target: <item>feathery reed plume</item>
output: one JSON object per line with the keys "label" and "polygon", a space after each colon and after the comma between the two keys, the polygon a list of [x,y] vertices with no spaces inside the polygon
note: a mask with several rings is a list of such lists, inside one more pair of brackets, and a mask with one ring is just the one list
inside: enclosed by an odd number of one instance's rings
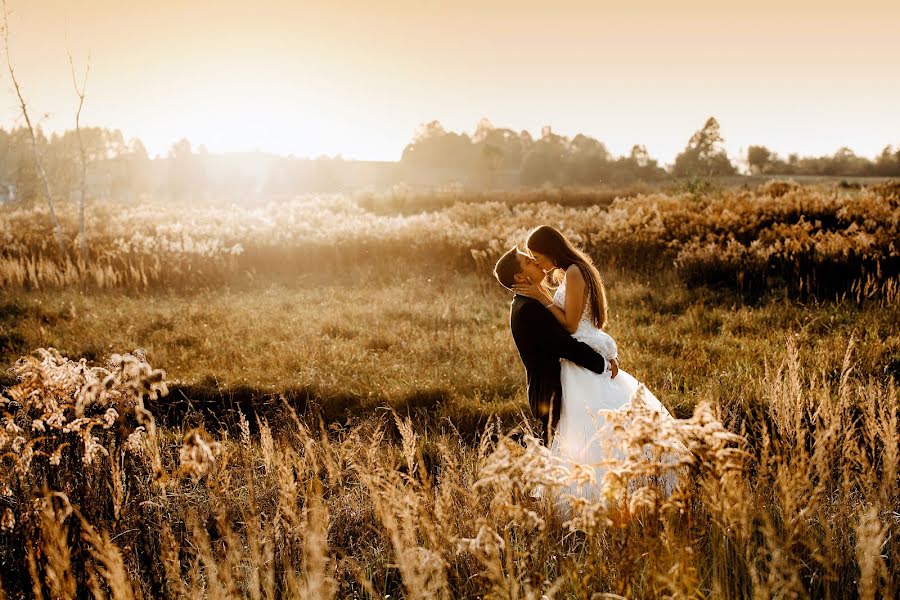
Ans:
{"label": "feathery reed plume", "polygon": [[[120,551],[112,542],[106,532],[98,532],[78,511],[82,538],[87,542],[91,556],[97,563],[96,570],[105,581],[111,596],[125,600],[131,600],[135,597],[132,583]],[[88,586],[95,597],[104,597],[105,593],[98,579],[91,573],[89,577]]]}
{"label": "feathery reed plume", "polygon": [[889,525],[882,525],[879,516],[879,512],[873,505],[860,511],[858,523],[856,527],[857,540],[856,545],[856,559],[860,569],[859,584],[859,594],[862,599],[871,600],[877,597],[889,597],[890,587],[888,583],[890,576],[882,554],[882,548],[889,531]]}
{"label": "feathery reed plume", "polygon": [[[65,494],[58,492],[49,492],[38,500],[40,539],[38,551],[43,560],[43,572],[41,580],[47,587],[52,597],[66,599],[76,597],[77,584],[72,569],[71,553],[68,544],[68,527],[65,522],[72,513],[72,508]],[[34,581],[35,589],[40,586],[39,581]]]}
{"label": "feathery reed plume", "polygon": [[[423,430],[415,419],[377,415],[326,428],[284,406],[284,419],[257,418],[258,430],[235,413],[233,423],[246,423],[246,434],[233,437],[175,425],[159,426],[143,405],[152,371],[138,355],[101,368],[39,352],[19,364],[21,377],[0,400],[5,413],[0,423],[0,534],[5,586],[8,596],[71,597],[82,595],[200,597],[351,597],[372,593],[423,598],[476,597],[715,597],[832,596],[893,597],[898,589],[892,569],[900,556],[896,514],[899,398],[895,382],[861,375],[849,346],[823,369],[801,362],[805,350],[798,341],[777,352],[764,374],[740,389],[740,403],[701,391],[690,419],[665,419],[638,397],[621,411],[604,415],[617,445],[604,466],[605,496],[584,499],[562,493],[574,481],[592,481],[593,467],[560,461],[526,427],[490,419],[479,439],[469,440],[455,431]],[[103,449],[86,464],[83,432],[87,427]],[[396,425],[400,439],[387,434]]]}
{"label": "feathery reed plume", "polygon": [[[833,187],[772,180],[755,190],[723,189],[696,196],[689,193],[646,193],[575,207],[565,193],[529,190],[495,195],[478,204],[471,195],[452,196],[436,203],[421,199],[430,208],[416,214],[388,214],[373,207],[383,202],[345,196],[314,196],[254,207],[176,206],[150,201],[123,212],[112,206],[93,206],[95,226],[88,246],[90,261],[73,260],[68,253],[47,251],[45,241],[54,235],[47,207],[0,211],[0,231],[5,235],[0,257],[0,289],[55,289],[76,286],[104,288],[193,288],[198,281],[216,286],[266,273],[275,275],[358,268],[396,271],[398,263],[482,273],[478,283],[482,293],[497,293],[487,268],[537,222],[566,223],[566,235],[609,264],[638,273],[657,273],[674,265],[677,276],[686,283],[728,287],[755,299],[778,287],[799,298],[855,298],[858,302],[890,304],[900,293],[895,244],[898,234],[896,183],[836,193]],[[79,216],[75,207],[60,206],[58,215],[62,228],[76,230]],[[440,263],[422,263],[431,256]]]}
{"label": "feathery reed plume", "polygon": [[186,474],[195,479],[199,478],[209,473],[215,465],[217,457],[222,453],[221,443],[216,441],[207,441],[201,429],[191,429],[185,436],[181,448],[179,449],[180,473]]}

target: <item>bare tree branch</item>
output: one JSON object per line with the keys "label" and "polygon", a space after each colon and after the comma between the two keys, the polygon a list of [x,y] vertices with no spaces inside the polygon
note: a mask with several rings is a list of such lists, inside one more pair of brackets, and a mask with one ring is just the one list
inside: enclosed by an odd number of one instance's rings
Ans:
{"label": "bare tree branch", "polygon": [[77,81],[74,63],[71,52],[67,49],[73,83],[79,102],[75,118],[76,128],[76,134],[79,146],[81,172],[80,183],[79,214],[79,247],[81,259],[87,261],[87,251],[85,227],[85,207],[86,185],[87,158],[80,127],[80,117],[84,103],[86,86],[90,69],[90,54],[89,54],[84,73],[84,77],[80,89]]}
{"label": "bare tree branch", "polygon": [[15,75],[9,51],[9,39],[8,12],[6,0],[2,0],[3,10],[3,25],[2,30],[8,70],[20,105],[20,109],[28,128],[32,143],[33,159],[35,166],[42,183],[45,196],[48,206],[52,225],[57,244],[61,253],[65,253],[62,237],[62,231],[54,207],[53,199],[48,178],[38,151],[36,134],[29,115],[26,102],[24,98],[18,81]]}

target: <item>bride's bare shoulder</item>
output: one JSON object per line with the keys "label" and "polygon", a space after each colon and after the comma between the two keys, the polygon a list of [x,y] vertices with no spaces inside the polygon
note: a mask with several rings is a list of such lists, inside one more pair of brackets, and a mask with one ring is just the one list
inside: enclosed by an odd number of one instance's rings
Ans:
{"label": "bride's bare shoulder", "polygon": [[567,284],[579,282],[584,284],[584,275],[580,267],[576,264],[572,264],[566,269],[565,276],[565,280]]}

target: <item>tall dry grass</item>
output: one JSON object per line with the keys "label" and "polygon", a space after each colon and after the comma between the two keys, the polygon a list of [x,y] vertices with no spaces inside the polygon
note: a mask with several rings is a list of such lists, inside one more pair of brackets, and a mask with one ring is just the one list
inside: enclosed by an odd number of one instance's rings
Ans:
{"label": "tall dry grass", "polygon": [[[200,429],[158,428],[144,401],[165,391],[165,379],[138,355],[115,356],[103,368],[69,360],[48,349],[17,363],[18,382],[4,396],[0,479],[2,584],[7,594],[67,598],[90,594],[120,597],[335,597],[502,598],[590,597],[593,593],[640,597],[893,597],[897,591],[900,432],[900,397],[894,383],[856,377],[851,346],[838,376],[803,369],[791,345],[771,358],[765,376],[737,398],[704,399],[689,420],[665,420],[639,403],[612,416],[624,448],[620,459],[608,465],[605,502],[572,501],[558,509],[552,492],[573,477],[590,477],[591,470],[568,472],[529,434],[526,423],[507,431],[491,425],[473,446],[454,433],[433,435],[406,416],[386,414],[324,429],[286,409],[275,421],[235,413],[231,425],[215,434]],[[670,494],[654,482],[671,471],[679,482]]]}
{"label": "tall dry grass", "polygon": [[[141,205],[125,211],[110,205],[91,206],[88,262],[75,259],[73,237],[69,254],[57,252],[43,208],[0,211],[0,287],[12,289],[57,288],[61,287],[192,288],[277,275],[291,277],[325,270],[354,273],[403,269],[483,270],[511,245],[523,242],[526,232],[539,223],[555,225],[590,252],[603,267],[650,275],[673,270],[685,284],[728,287],[758,298],[777,288],[799,297],[832,298],[846,294],[859,300],[876,298],[888,303],[900,300],[900,247],[900,200],[890,185],[853,189],[775,181],[754,189],[724,188],[702,193],[652,192],[602,201],[598,192],[571,190],[520,191],[485,196],[435,192],[433,207],[416,195],[414,212],[370,196],[320,196],[256,207]],[[75,212],[60,211],[65,231],[75,231]]]}

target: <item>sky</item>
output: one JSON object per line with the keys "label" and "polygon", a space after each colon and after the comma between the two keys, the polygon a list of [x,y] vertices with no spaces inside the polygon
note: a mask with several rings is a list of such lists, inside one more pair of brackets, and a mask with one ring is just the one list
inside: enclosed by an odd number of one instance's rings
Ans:
{"label": "sky", "polygon": [[[665,0],[530,1],[332,0],[8,0],[11,59],[32,113],[47,132],[73,128],[77,104],[66,49],[80,72],[91,64],[82,123],[121,129],[126,138],[139,137],[152,155],[163,154],[183,136],[214,153],[257,150],[295,156],[341,155],[348,159],[397,160],[421,123],[439,119],[447,130],[472,132],[480,119],[538,136],[544,125],[565,136],[583,133],[603,141],[614,154],[627,154],[633,144],[645,144],[652,156],[668,164],[710,115],[718,118],[728,154],[734,158],[750,144],[764,144],[783,156],[832,154],[842,145],[871,158],[887,144],[900,145],[900,0],[735,1]],[[8,74],[0,70],[0,127],[23,125]]]}

